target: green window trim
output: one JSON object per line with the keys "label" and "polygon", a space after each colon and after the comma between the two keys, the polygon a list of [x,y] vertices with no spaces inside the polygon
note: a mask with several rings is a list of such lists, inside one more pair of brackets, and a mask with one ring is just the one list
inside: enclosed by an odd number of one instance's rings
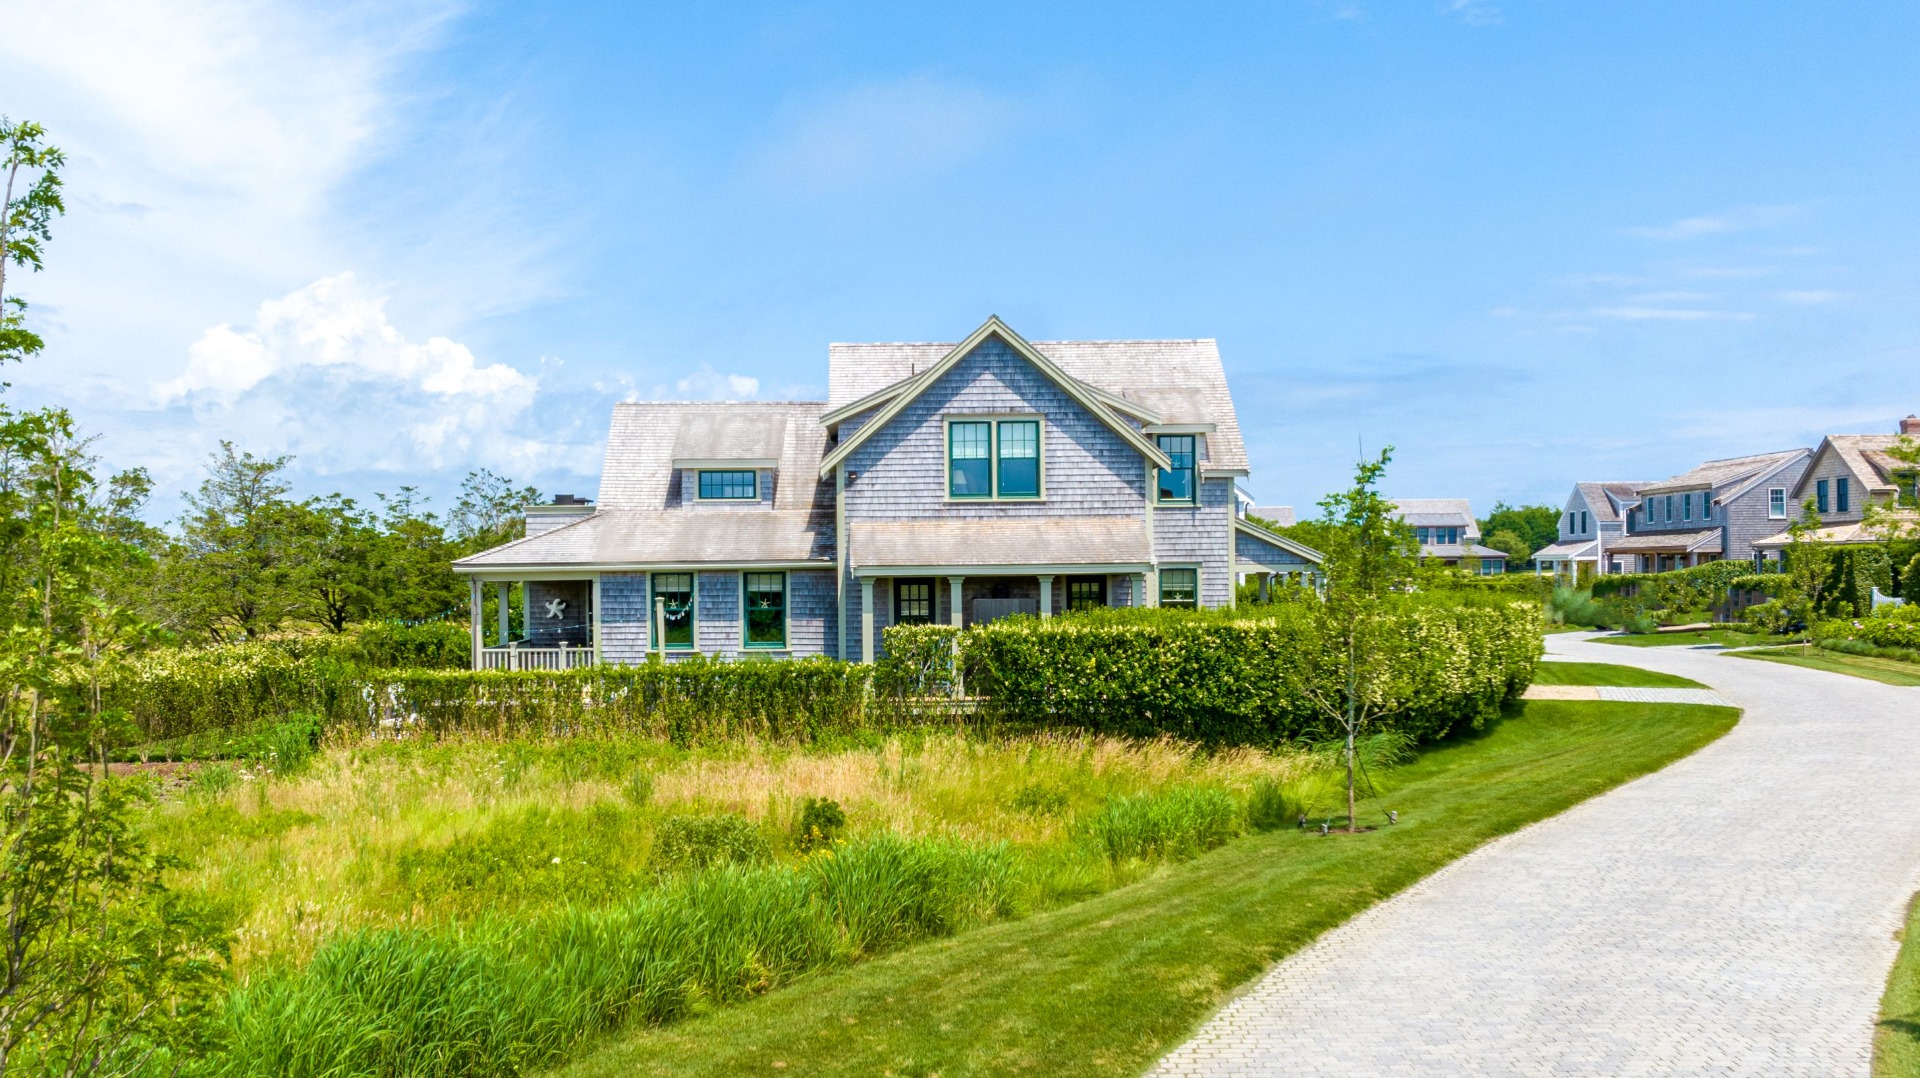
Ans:
{"label": "green window trim", "polygon": [[[649,579],[648,602],[649,650],[692,651],[697,648],[697,583],[693,573],[655,573]],[[661,599],[665,599],[665,645],[661,646],[662,626],[656,624]]]}
{"label": "green window trim", "polygon": [[782,650],[787,648],[788,626],[788,578],[786,572],[772,571],[768,572],[745,572],[741,573],[742,631],[742,647],[749,649]]}
{"label": "green window trim", "polygon": [[1168,457],[1174,467],[1156,470],[1155,501],[1162,504],[1198,504],[1197,465],[1197,436],[1190,434],[1161,434],[1155,436],[1157,445]]}
{"label": "green window trim", "polygon": [[1197,567],[1170,567],[1161,569],[1158,574],[1159,607],[1194,609],[1198,608],[1199,586]]}
{"label": "green window trim", "polygon": [[894,581],[894,624],[906,625],[917,624],[933,624],[936,611],[936,582],[931,578],[905,578]]}
{"label": "green window trim", "polygon": [[702,500],[747,501],[758,500],[758,472],[753,470],[702,470],[697,473],[697,499]]}
{"label": "green window trim", "polygon": [[948,499],[970,501],[1011,501],[1038,500],[1044,496],[1044,453],[1042,424],[1040,418],[990,418],[948,420],[946,440]]}
{"label": "green window trim", "polygon": [[1816,481],[1816,513],[1824,514],[1830,511],[1829,488],[1829,480],[1820,479]]}

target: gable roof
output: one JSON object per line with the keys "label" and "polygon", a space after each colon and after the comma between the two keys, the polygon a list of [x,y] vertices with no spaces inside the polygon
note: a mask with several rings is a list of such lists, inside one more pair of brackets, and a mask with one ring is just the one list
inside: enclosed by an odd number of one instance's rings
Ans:
{"label": "gable roof", "polygon": [[1742,495],[1756,481],[1779,470],[1783,466],[1810,455],[1810,450],[1803,448],[1787,450],[1705,462],[1692,470],[1659,482],[1637,488],[1636,493],[1640,495],[1675,493],[1707,487],[1712,488],[1733,487],[1720,496],[1723,502]]}
{"label": "gable roof", "polygon": [[1868,494],[1894,494],[1897,488],[1892,479],[1892,471],[1903,466],[1885,452],[1899,443],[1901,435],[1828,435],[1815,452],[1808,468],[1794,489],[1793,496],[1797,502],[1801,499],[1822,456],[1830,453],[1839,457],[1849,472],[1862,481]]}
{"label": "gable roof", "polygon": [[[1164,453],[1137,428],[1123,420],[1090,387],[1063,371],[1055,362],[1017,334],[995,315],[991,317],[959,344],[950,346],[924,345],[921,349],[947,348],[938,359],[900,383],[892,394],[866,394],[877,401],[883,397],[887,402],[850,437],[844,439],[820,462],[819,472],[823,477],[917,398],[986,340],[997,337],[1018,355],[1027,360],[1089,412],[1158,467],[1171,467]],[[840,362],[840,350],[849,346],[835,345],[830,348],[830,396],[846,380],[839,372],[850,364]],[[886,345],[879,348],[895,349],[909,346]],[[850,393],[863,383],[848,385]]]}
{"label": "gable roof", "polygon": [[1244,518],[1236,517],[1234,523],[1236,530],[1255,539],[1291,553],[1315,564],[1323,563],[1325,555],[1321,552],[1270,530]]}
{"label": "gable roof", "polygon": [[1479,538],[1479,529],[1467,499],[1390,499],[1398,511],[1398,516],[1404,523],[1415,526],[1458,526],[1464,529],[1464,537],[1470,539]]}
{"label": "gable roof", "polygon": [[608,437],[598,498],[601,509],[666,510],[676,461],[749,461],[753,467],[775,467],[774,509],[801,510],[831,504],[831,496],[818,481],[817,470],[826,448],[826,435],[818,420],[827,407],[821,402],[625,402],[616,405]]}
{"label": "gable roof", "polygon": [[1618,507],[1621,503],[1634,500],[1636,490],[1648,484],[1641,483],[1611,481],[1607,482],[1576,482],[1576,490],[1588,505],[1595,521],[1602,522],[1617,522],[1623,519]]}
{"label": "gable roof", "polygon": [[[1207,470],[1245,470],[1248,466],[1244,443],[1216,341],[1209,339],[1044,341],[1027,343],[1109,408],[1149,424],[1209,424]],[[829,402],[833,409],[824,420],[830,423],[879,405],[901,391],[909,380],[946,356],[956,346],[942,343],[837,343],[830,345]]]}
{"label": "gable roof", "polygon": [[763,564],[832,566],[832,510],[714,511],[615,509],[602,511],[572,523],[454,561],[456,571],[510,570],[519,568],[612,569],[640,567]]}

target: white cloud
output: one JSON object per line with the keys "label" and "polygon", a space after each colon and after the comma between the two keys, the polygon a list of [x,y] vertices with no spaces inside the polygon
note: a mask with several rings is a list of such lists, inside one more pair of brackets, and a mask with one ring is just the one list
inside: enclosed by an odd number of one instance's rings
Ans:
{"label": "white cloud", "polygon": [[1657,320],[1670,321],[1750,321],[1756,316],[1747,312],[1691,308],[1674,308],[1630,306],[1591,308],[1587,313],[1597,317],[1633,321]]}
{"label": "white cloud", "polygon": [[1770,227],[1790,218],[1797,212],[1794,207],[1784,206],[1743,208],[1723,214],[1686,217],[1663,226],[1642,226],[1625,229],[1627,234],[1641,238],[1670,241],[1695,239],[1700,237],[1741,232]]}
{"label": "white cloud", "polygon": [[1658,291],[1638,294],[1630,298],[1633,303],[1643,304],[1698,302],[1713,298],[1707,293],[1684,291]]}
{"label": "white cloud", "polygon": [[1459,18],[1471,24],[1482,25],[1498,25],[1504,21],[1500,8],[1486,0],[1449,0],[1442,9],[1445,13]]}
{"label": "white cloud", "polygon": [[759,159],[758,170],[773,183],[819,193],[881,184],[949,171],[984,152],[1008,131],[1017,117],[1013,103],[973,85],[917,76],[894,81],[870,83],[823,100],[790,109],[781,134]]}
{"label": "white cloud", "polygon": [[152,386],[153,405],[168,419],[199,428],[200,437],[235,436],[252,449],[291,452],[320,472],[363,471],[390,472],[412,477],[476,463],[523,470],[578,465],[582,450],[567,437],[528,434],[526,428],[540,385],[538,379],[504,363],[480,363],[466,346],[443,336],[411,341],[387,319],[385,298],[362,289],[351,274],[339,274],[260,305],[251,325],[209,327],[190,349],[184,371]]}

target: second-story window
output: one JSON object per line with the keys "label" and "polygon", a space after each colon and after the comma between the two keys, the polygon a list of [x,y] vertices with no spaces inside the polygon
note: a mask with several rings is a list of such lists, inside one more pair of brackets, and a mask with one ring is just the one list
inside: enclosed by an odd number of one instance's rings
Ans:
{"label": "second-story window", "polygon": [[1693,494],[1689,492],[1682,495],[1682,520],[1691,520],[1693,508]]}
{"label": "second-story window", "polygon": [[1787,493],[1786,488],[1770,488],[1769,493],[1769,517],[1775,519],[1784,519],[1787,515],[1786,497]]}
{"label": "second-story window", "polygon": [[1835,493],[1836,511],[1843,513],[1849,512],[1850,507],[1850,481],[1848,477],[1842,476],[1835,479]]}
{"label": "second-story window", "polygon": [[1172,468],[1158,470],[1157,500],[1161,502],[1175,502],[1190,503],[1194,501],[1196,492],[1195,475],[1196,437],[1192,435],[1163,435],[1156,438],[1159,447],[1170,459]]}
{"label": "second-story window", "polygon": [[1666,495],[1664,501],[1664,513],[1663,518],[1666,523],[1672,523],[1675,519],[1675,501],[1673,495]]}
{"label": "second-story window", "polygon": [[1006,420],[997,423],[997,494],[1003,498],[1037,498],[1040,494],[1040,442],[1039,422],[1034,420]]}
{"label": "second-story window", "polygon": [[1042,478],[1040,421],[1036,419],[954,421],[948,424],[949,496],[955,499],[1033,499],[1041,496]]}
{"label": "second-story window", "polygon": [[1825,479],[1816,480],[1816,509],[1818,513],[1824,514],[1830,511],[1830,498],[1829,481]]}
{"label": "second-story window", "polygon": [[757,489],[757,472],[750,470],[701,470],[698,475],[698,497],[702,500],[756,500],[758,496]]}
{"label": "second-story window", "polygon": [[1590,529],[1590,519],[1588,511],[1581,511],[1580,516],[1581,525],[1580,530],[1580,534],[1587,534]]}
{"label": "second-story window", "polygon": [[949,495],[954,498],[992,498],[992,423],[984,421],[951,423],[949,430],[950,485]]}

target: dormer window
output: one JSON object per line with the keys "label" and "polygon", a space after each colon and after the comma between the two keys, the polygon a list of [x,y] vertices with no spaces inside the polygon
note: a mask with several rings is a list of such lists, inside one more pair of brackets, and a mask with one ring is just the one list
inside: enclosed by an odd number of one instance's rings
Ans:
{"label": "dormer window", "polygon": [[1042,493],[1041,422],[1037,419],[1008,419],[950,420],[947,433],[949,497],[958,500],[1009,500],[1038,499]]}
{"label": "dormer window", "polygon": [[699,500],[750,501],[758,499],[758,473],[753,470],[703,470],[698,471],[698,496]]}
{"label": "dormer window", "polygon": [[1168,457],[1173,467],[1158,470],[1157,501],[1164,503],[1193,503],[1196,495],[1195,468],[1197,452],[1197,437],[1190,434],[1163,434],[1156,437],[1158,446]]}

